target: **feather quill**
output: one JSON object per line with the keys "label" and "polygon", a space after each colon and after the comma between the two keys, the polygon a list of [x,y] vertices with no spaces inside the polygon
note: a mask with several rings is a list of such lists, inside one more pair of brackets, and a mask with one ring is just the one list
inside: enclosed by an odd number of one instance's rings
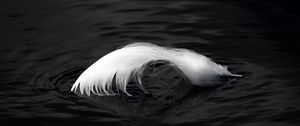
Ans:
{"label": "feather quill", "polygon": [[173,65],[180,70],[183,74],[192,84],[200,86],[205,86],[209,81],[217,76],[223,75],[228,76],[240,76],[242,75],[233,74],[228,71],[226,66],[219,65],[203,55],[191,50],[179,48],[173,48],[163,47],[148,43],[134,43],[125,46],[114,51],[102,57],[83,72],[72,86],[71,91],[75,92],[79,90],[80,94],[85,94],[89,96],[92,94],[101,96],[106,95],[114,95],[119,94],[112,90],[114,80],[118,91],[120,90],[130,96],[126,89],[128,83],[131,79],[135,78],[142,89],[142,83],[141,79],[143,72],[151,62],[156,61],[165,61]]}

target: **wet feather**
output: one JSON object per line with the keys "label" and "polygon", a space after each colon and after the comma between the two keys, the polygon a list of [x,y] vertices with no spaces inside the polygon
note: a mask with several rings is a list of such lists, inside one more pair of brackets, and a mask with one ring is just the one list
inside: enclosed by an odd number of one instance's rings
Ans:
{"label": "wet feather", "polygon": [[[119,90],[125,93],[130,96],[126,89],[128,82],[133,79],[136,79],[138,84],[141,89],[143,89],[142,82],[141,80],[143,72],[151,62],[160,61],[165,61],[176,67],[192,84],[200,86],[207,86],[208,82],[215,78],[217,76],[223,75],[228,76],[241,76],[239,75],[230,73],[225,65],[224,66],[217,64],[210,59],[194,51],[186,49],[178,48],[173,48],[163,47],[148,43],[133,43],[116,50],[104,56],[97,61],[88,68],[81,74],[72,87],[71,91],[75,92],[79,91],[83,95],[97,95],[101,96],[106,95],[114,95],[118,94]],[[117,92],[112,89],[113,84],[115,80],[115,85]]]}

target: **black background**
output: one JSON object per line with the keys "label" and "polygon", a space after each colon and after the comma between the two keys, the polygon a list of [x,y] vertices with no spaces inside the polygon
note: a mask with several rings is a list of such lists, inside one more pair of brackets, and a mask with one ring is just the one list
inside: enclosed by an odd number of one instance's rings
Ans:
{"label": "black background", "polygon": [[[299,66],[299,9],[297,1],[265,0],[229,0],[225,1],[217,0],[205,0],[201,1],[193,0],[140,1],[120,0],[105,1],[89,0],[8,0],[0,2],[0,52],[1,56],[0,65],[0,119],[2,124],[57,125],[232,125],[299,125],[300,110],[298,97],[300,93],[299,75],[300,71]],[[160,105],[168,100],[146,101],[149,105],[144,106],[145,112],[134,113],[135,108],[112,107],[113,112],[106,110],[115,103],[110,100],[100,103],[95,103],[90,100],[75,95],[69,91],[72,84],[84,69],[105,54],[123,45],[137,41],[145,41],[165,46],[179,47],[192,49],[210,57],[215,61],[228,66],[234,72],[245,75],[244,79],[239,79],[225,86],[214,89],[212,94],[209,88],[209,95],[193,93],[206,90],[197,88],[177,104]],[[123,108],[125,114],[116,114],[115,110]],[[159,107],[165,108],[162,111]]]}

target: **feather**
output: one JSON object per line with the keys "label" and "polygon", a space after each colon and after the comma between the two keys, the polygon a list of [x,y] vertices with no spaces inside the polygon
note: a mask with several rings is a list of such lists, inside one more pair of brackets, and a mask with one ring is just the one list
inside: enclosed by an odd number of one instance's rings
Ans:
{"label": "feather", "polygon": [[126,89],[128,82],[133,79],[136,79],[138,84],[141,89],[143,89],[141,78],[144,70],[150,65],[148,64],[157,61],[165,61],[174,66],[193,84],[199,86],[205,86],[206,84],[217,76],[223,75],[228,76],[235,76],[237,77],[242,75],[233,74],[228,71],[226,66],[219,65],[203,55],[191,50],[179,48],[173,48],[163,47],[148,43],[134,43],[125,46],[105,55],[93,64],[82,73],[71,88],[71,91],[75,92],[79,90],[80,94],[85,94],[89,96],[92,94],[101,96],[106,95],[114,95],[119,94],[114,92],[112,88],[114,82],[116,88],[118,92],[120,90],[130,96]]}

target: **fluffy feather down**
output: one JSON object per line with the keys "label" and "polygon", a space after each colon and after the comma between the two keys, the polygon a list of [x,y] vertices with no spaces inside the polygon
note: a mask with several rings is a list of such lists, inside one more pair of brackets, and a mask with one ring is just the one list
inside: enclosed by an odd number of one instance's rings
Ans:
{"label": "fluffy feather down", "polygon": [[75,91],[79,90],[81,94],[85,94],[89,96],[92,94],[101,96],[106,95],[113,95],[118,94],[112,90],[112,86],[113,80],[115,80],[116,88],[122,91],[130,96],[126,89],[127,83],[133,78],[135,78],[142,89],[141,77],[148,64],[153,61],[157,61],[159,60],[166,61],[178,68],[191,83],[195,85],[202,86],[215,77],[219,75],[238,76],[241,75],[231,74],[227,69],[227,67],[219,65],[214,62],[208,58],[202,55],[191,50],[184,49],[180,48],[171,48],[163,47],[148,43],[134,43],[126,46],[122,48],[116,50],[104,56],[97,61],[84,71],[76,81],[70,91]]}

